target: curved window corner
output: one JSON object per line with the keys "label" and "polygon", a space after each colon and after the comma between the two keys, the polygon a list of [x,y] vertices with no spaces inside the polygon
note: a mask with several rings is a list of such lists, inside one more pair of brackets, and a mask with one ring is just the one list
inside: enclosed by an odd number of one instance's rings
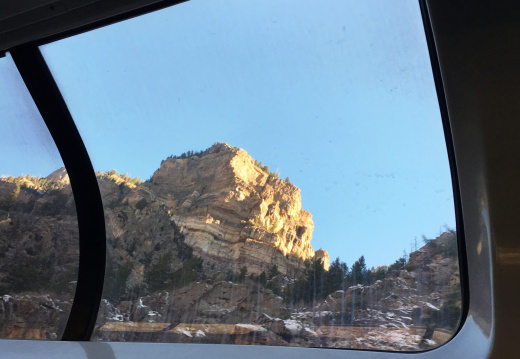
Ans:
{"label": "curved window corner", "polygon": [[9,54],[0,59],[0,152],[2,156],[0,163],[0,339],[43,339],[56,340],[61,338],[71,309],[75,291],[79,261],[78,227],[75,204],[67,174],[55,145]]}

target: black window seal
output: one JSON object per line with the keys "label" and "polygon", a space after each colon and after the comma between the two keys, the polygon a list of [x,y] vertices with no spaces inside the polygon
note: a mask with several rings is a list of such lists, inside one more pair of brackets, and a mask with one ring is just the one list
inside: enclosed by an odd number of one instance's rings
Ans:
{"label": "black window seal", "polygon": [[[40,46],[63,39],[91,31],[100,28],[137,17],[189,1],[190,0],[163,0],[147,5],[145,5],[139,8],[126,11],[119,14],[110,16],[85,25],[81,25],[75,28],[64,30],[51,35],[41,37],[13,47],[14,48],[29,45],[36,46]],[[5,56],[5,51],[0,51],[0,57]],[[7,50],[10,52],[12,48]]]}
{"label": "black window seal", "polygon": [[65,102],[43,57],[37,46],[23,45],[9,51],[19,72],[41,115],[57,147],[69,176],[77,212],[79,235],[79,268],[76,289],[70,314],[61,340],[68,341],[89,341],[96,321],[102,294],[104,281],[106,254],[106,239],[104,213],[101,196],[94,170],[83,142]]}
{"label": "black window seal", "polygon": [[442,74],[438,57],[436,45],[428,8],[427,0],[419,0],[422,17],[433,76],[437,94],[439,108],[441,116],[446,144],[451,176],[456,224],[460,278],[462,307],[461,318],[457,329],[453,334],[450,340],[454,338],[462,328],[469,313],[470,298],[467,257],[462,205],[454,147],[445,92],[442,78]]}
{"label": "black window seal", "polygon": [[[95,326],[103,291],[106,260],[106,235],[103,206],[100,192],[94,170],[87,151],[62,95],[40,51],[39,46],[96,29],[182,3],[189,0],[165,0],[82,26],[23,44],[8,50],[52,137],[55,142],[69,176],[77,210],[79,233],[79,268],[75,294],[70,314],[61,341],[89,341]],[[0,56],[5,56],[5,51]]]}

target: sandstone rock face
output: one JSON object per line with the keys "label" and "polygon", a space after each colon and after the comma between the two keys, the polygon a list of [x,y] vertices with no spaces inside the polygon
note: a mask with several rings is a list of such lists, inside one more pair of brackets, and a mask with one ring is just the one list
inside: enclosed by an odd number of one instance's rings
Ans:
{"label": "sandstone rock face", "polygon": [[[314,226],[311,214],[302,209],[300,191],[297,187],[263,171],[246,151],[221,143],[217,143],[200,156],[167,159],[154,174],[149,183],[144,183],[127,196],[128,203],[134,204],[143,198],[152,201],[159,201],[169,208],[172,220],[181,227],[187,244],[193,247],[195,254],[203,258],[206,268],[211,266],[214,270],[231,269],[236,271],[245,266],[249,273],[258,274],[276,264],[281,273],[290,274],[302,267],[304,259],[312,259],[316,254],[310,243]],[[322,250],[318,253],[328,269],[328,254]]]}

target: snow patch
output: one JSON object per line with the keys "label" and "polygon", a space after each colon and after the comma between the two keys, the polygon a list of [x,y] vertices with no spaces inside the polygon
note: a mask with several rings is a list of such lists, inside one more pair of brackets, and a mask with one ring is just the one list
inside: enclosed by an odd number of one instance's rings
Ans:
{"label": "snow patch", "polygon": [[430,308],[435,310],[437,311],[441,310],[439,308],[435,306],[428,302],[423,302],[424,304]]}
{"label": "snow patch", "polygon": [[262,314],[268,319],[271,320],[273,320],[273,318],[265,313]]}
{"label": "snow patch", "polygon": [[148,313],[148,316],[153,317],[153,316],[157,316],[161,317],[161,313],[160,315],[157,311],[150,310]]}
{"label": "snow patch", "polygon": [[236,324],[236,326],[243,328],[248,329],[252,331],[262,332],[266,332],[268,330],[264,328],[257,325],[249,324]]}
{"label": "snow patch", "polygon": [[123,315],[119,314],[114,314],[113,316],[107,317],[108,320],[115,321],[121,321],[122,323],[123,319]]}
{"label": "snow patch", "polygon": [[139,309],[140,308],[147,307],[147,306],[143,304],[142,298],[139,298],[139,304],[137,308]]}
{"label": "snow patch", "polygon": [[302,329],[302,325],[295,320],[294,320],[289,319],[284,321],[284,324],[287,330],[288,329],[291,333],[293,335],[297,335]]}

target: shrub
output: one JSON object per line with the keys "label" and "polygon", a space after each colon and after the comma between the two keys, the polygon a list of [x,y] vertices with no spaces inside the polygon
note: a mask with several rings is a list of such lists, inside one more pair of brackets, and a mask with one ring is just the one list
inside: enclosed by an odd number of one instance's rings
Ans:
{"label": "shrub", "polygon": [[48,286],[52,276],[54,275],[54,270],[45,262],[43,257],[30,257],[18,264],[12,267],[8,273],[3,279],[7,291],[17,293],[30,291],[32,292],[36,292],[43,288]]}
{"label": "shrub", "polygon": [[240,283],[244,282],[244,281],[247,277],[247,271],[248,271],[246,266],[242,267],[239,274],[237,278],[237,282]]}
{"label": "shrub", "polygon": [[14,205],[15,205],[19,195],[20,191],[20,186],[17,184],[16,186],[8,197],[5,199],[3,205],[2,203],[2,207],[6,210],[10,210],[13,209]]}
{"label": "shrub", "polygon": [[397,260],[391,265],[390,265],[388,270],[391,271],[397,271],[401,269],[406,263],[406,259],[403,257],[402,257]]}
{"label": "shrub", "polygon": [[144,198],[141,199],[137,202],[135,207],[137,208],[135,209],[141,210],[145,208],[148,204],[148,201]]}
{"label": "shrub", "polygon": [[194,256],[185,262],[184,262],[182,267],[174,272],[171,279],[171,283],[174,288],[180,288],[197,281],[203,277],[203,266],[202,268],[203,260],[199,257]]}
{"label": "shrub", "polygon": [[265,287],[268,289],[270,289],[274,294],[278,295],[282,295],[281,277],[277,276],[268,281]]}
{"label": "shrub", "polygon": [[[270,280],[274,277],[280,274],[281,274],[276,264],[274,264],[268,271],[268,279]],[[247,271],[247,268],[246,269]]]}
{"label": "shrub", "polygon": [[173,257],[171,252],[167,252],[160,257],[157,261],[151,263],[148,269],[145,273],[145,282],[151,292],[164,289],[171,285],[172,277],[173,272],[171,266]]}
{"label": "shrub", "polygon": [[112,268],[113,264],[107,264],[107,277],[103,294],[105,298],[111,301],[118,302],[124,298],[126,293],[126,285],[128,278],[132,272],[133,266],[132,262],[128,261],[122,264],[116,269]]}

